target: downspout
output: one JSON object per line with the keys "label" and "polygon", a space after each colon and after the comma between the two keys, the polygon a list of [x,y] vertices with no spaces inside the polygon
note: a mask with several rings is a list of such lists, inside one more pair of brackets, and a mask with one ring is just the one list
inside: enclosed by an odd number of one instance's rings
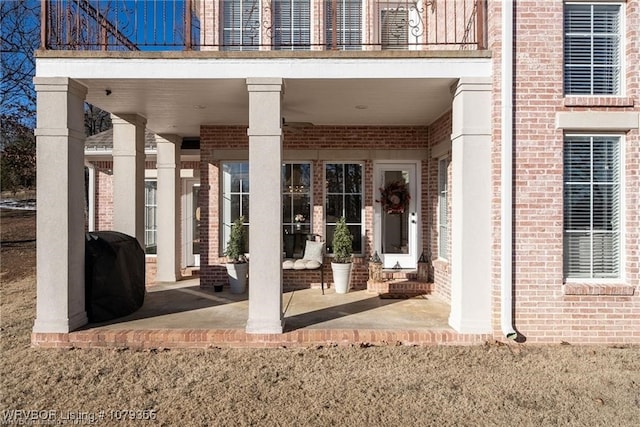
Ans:
{"label": "downspout", "polygon": [[513,315],[512,304],[513,299],[512,278],[513,273],[512,269],[513,245],[512,238],[513,228],[512,217],[513,213],[512,208],[513,203],[512,196],[513,164],[513,82],[513,0],[502,0],[502,42],[501,83],[501,215],[502,224],[501,231],[501,326],[504,336],[508,339],[516,339],[517,335],[512,322]]}

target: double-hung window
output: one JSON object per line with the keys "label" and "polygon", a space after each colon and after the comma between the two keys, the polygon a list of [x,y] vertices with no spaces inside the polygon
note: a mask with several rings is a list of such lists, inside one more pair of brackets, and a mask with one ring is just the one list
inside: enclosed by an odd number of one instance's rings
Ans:
{"label": "double-hung window", "polygon": [[408,36],[409,31],[408,27],[409,19],[409,11],[405,8],[400,7],[393,9],[384,9],[380,10],[380,32],[381,46],[383,50],[391,49],[394,50],[404,50],[408,49]]}
{"label": "double-hung window", "polygon": [[622,40],[623,28],[621,4],[608,2],[594,2],[588,3],[566,2],[564,14],[564,90],[566,95],[622,95]]}
{"label": "double-hung window", "polygon": [[622,233],[622,187],[621,136],[610,136],[566,135],[564,143],[564,274],[566,279],[588,279],[619,278],[621,274]]}
{"label": "double-hung window", "polygon": [[333,236],[337,221],[344,216],[348,227],[353,237],[353,253],[362,253],[363,207],[363,165],[358,163],[325,163],[325,219],[327,250],[331,253]]}
{"label": "double-hung window", "polygon": [[[223,252],[230,237],[231,226],[236,219],[243,215],[247,239],[249,238],[249,164],[246,162],[227,162],[222,164],[222,229],[223,229],[221,242]],[[248,249],[248,240],[245,245]]]}
{"label": "double-hung window", "polygon": [[154,178],[153,180],[145,180],[144,200],[145,200],[144,216],[145,222],[145,231],[144,235],[145,243],[145,254],[157,254],[157,182]]}
{"label": "double-hung window", "polygon": [[261,29],[260,0],[223,0],[222,5],[222,39],[223,49],[236,51],[241,50],[257,50],[261,42],[260,37]]}
{"label": "double-hung window", "polygon": [[330,49],[334,48],[342,50],[361,50],[362,46],[362,0],[325,0],[325,23],[326,27],[325,34],[326,47]]}
{"label": "double-hung window", "polygon": [[274,0],[272,4],[273,38],[272,42],[274,50],[308,50],[310,46],[310,0]]}
{"label": "double-hung window", "polygon": [[283,196],[283,225],[285,234],[303,233],[307,234],[311,233],[312,227],[311,197],[312,193],[311,186],[312,179],[311,164],[307,163],[285,163],[282,168]]}
{"label": "double-hung window", "polygon": [[448,171],[450,162],[449,158],[444,158],[439,160],[438,165],[438,249],[438,257],[444,259],[448,259],[448,240],[449,232],[448,209],[449,198],[448,195]]}

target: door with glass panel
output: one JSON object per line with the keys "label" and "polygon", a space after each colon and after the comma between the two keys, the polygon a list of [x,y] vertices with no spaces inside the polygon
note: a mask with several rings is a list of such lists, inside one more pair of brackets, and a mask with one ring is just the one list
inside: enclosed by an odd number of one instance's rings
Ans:
{"label": "door with glass panel", "polygon": [[184,180],[183,207],[183,252],[185,259],[184,264],[187,266],[200,266],[200,226],[201,210],[199,202],[200,184],[198,180]]}
{"label": "door with glass panel", "polygon": [[374,205],[375,249],[379,254],[385,268],[392,268],[413,269],[417,267],[419,233],[419,214],[416,208],[419,204],[419,184],[416,179],[417,173],[417,163],[380,163],[375,166],[375,184]]}

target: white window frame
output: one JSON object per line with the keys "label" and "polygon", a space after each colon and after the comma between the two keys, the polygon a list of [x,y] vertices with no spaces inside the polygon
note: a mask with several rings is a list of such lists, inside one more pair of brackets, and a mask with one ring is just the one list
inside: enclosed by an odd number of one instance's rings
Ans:
{"label": "white window frame", "polygon": [[[365,227],[366,223],[364,206],[365,202],[365,164],[361,161],[323,161],[323,182],[328,183],[327,178],[326,169],[328,164],[359,165],[361,169],[361,176],[360,189],[361,203],[360,210],[361,210],[359,223],[346,221],[346,226],[355,225],[360,225],[360,236],[353,235],[354,240],[360,238],[360,251],[353,250],[353,255],[359,255],[364,254],[365,250],[364,243]],[[344,194],[358,194],[356,193],[329,193],[327,187],[326,183],[323,192],[323,209],[324,215],[323,238],[326,242],[326,246],[330,256],[332,253],[328,250],[332,245],[327,230],[330,225],[335,226],[337,222],[327,222],[327,199],[330,194],[342,194],[344,198]],[[342,215],[344,215],[344,202],[343,205],[343,210]]]}
{"label": "white window frame", "polygon": [[[362,50],[365,44],[365,24],[366,18],[365,14],[366,10],[365,6],[362,0],[336,0],[342,5],[342,10],[345,10],[344,3],[360,3],[360,21],[357,23],[359,27],[357,29],[347,24],[344,13],[337,17],[338,21],[337,30],[337,45],[339,50]],[[323,28],[325,40],[325,48],[331,49],[332,45],[332,34],[333,28],[331,21],[331,0],[324,0],[324,6],[325,28]],[[345,35],[348,33],[359,33],[360,41],[356,44],[347,44]]]}
{"label": "white window frame", "polygon": [[[229,185],[226,180],[225,165],[238,164],[245,164],[247,167],[247,180],[249,179],[248,176],[249,161],[222,161],[220,164],[220,210],[222,213],[219,218],[220,224],[220,254],[223,254],[226,249],[227,243],[229,239],[231,230],[231,226],[235,218],[231,218],[231,211],[230,198],[227,196],[235,195],[239,195],[241,205],[240,210],[242,213],[242,196],[250,196],[250,182],[249,185],[249,192],[242,191],[242,184],[239,192],[231,191]],[[248,231],[250,223],[245,217],[244,225]],[[249,233],[247,233],[247,237],[249,238]]]}
{"label": "white window frame", "polygon": [[[591,271],[589,277],[582,277],[570,276],[567,271],[567,234],[572,232],[577,233],[588,233],[591,235],[598,231],[591,226],[588,230],[567,230],[563,220],[563,248],[564,254],[563,271],[563,275],[565,283],[607,284],[617,284],[624,283],[625,277],[625,222],[625,139],[624,134],[614,133],[566,133],[563,139],[563,156],[567,156],[564,146],[567,142],[567,140],[575,137],[591,139],[591,150],[590,148],[591,162],[590,167],[593,168],[593,138],[617,138],[619,149],[619,191],[618,195],[619,201],[618,211],[619,221],[619,228],[618,233],[619,237],[618,256],[618,275],[615,277],[593,277],[593,271]],[[569,183],[566,178],[566,157],[563,161],[563,200],[567,197],[566,186]],[[588,184],[593,187],[593,177],[592,175]],[[593,203],[590,209],[590,216],[593,212]],[[593,253],[591,253],[591,260],[593,263]],[[565,206],[567,202],[563,202]]]}
{"label": "white window frame", "polygon": [[[149,255],[157,255],[157,217],[158,213],[157,198],[158,189],[157,184],[157,178],[145,178],[144,205],[144,245],[145,243],[144,251]],[[149,203],[147,183],[155,183],[155,193],[154,195],[155,203]],[[153,225],[150,225],[148,221],[148,211],[153,207],[153,216],[154,218]],[[155,243],[156,251],[155,253],[147,253],[147,248],[151,246],[151,243]],[[148,239],[150,235],[154,237],[153,240]]]}
{"label": "white window frame", "polygon": [[451,162],[450,156],[445,156],[438,159],[438,213],[437,217],[438,229],[438,258],[442,260],[449,260],[449,247],[448,245],[450,233],[450,229],[449,216],[448,217],[450,199],[449,188],[449,169]]}
{"label": "white window frame", "polygon": [[[313,4],[312,0],[273,0],[272,7],[272,45],[274,50],[309,50],[311,46],[312,28],[312,10]],[[278,42],[278,35],[283,28],[277,26],[276,3],[288,3],[290,16],[288,28],[289,36],[287,40],[282,39]],[[302,45],[300,40],[298,40],[297,36],[306,33],[307,38]],[[295,19],[301,15],[299,14],[307,12],[306,23],[301,19]],[[306,12],[304,9],[306,6]]]}
{"label": "white window frame", "polygon": [[[313,231],[313,180],[314,174],[312,161],[287,161],[283,163],[283,168],[291,167],[293,165],[309,165],[310,184],[308,189],[288,188],[284,188],[285,183],[283,174],[283,189],[282,193],[283,197],[283,210],[285,205],[284,200],[285,198],[289,198],[293,199],[296,194],[308,194],[310,207],[308,216],[301,224],[305,229],[308,228],[311,234]],[[290,233],[295,233],[296,223],[294,220],[295,215],[300,212],[293,211],[293,204],[291,204],[291,222],[285,222],[285,218],[283,214],[283,229]]]}
{"label": "white window frame", "polygon": [[[564,37],[563,46],[563,66],[564,72],[563,85],[565,96],[569,97],[574,96],[603,97],[617,97],[624,96],[626,88],[625,63],[625,30],[626,26],[625,17],[625,3],[617,1],[593,1],[589,2],[581,1],[565,1],[563,21],[563,33]],[[614,93],[594,93],[594,84],[596,81],[593,74],[593,70],[598,67],[594,65],[593,39],[596,34],[604,35],[612,33],[594,33],[592,25],[588,32],[575,32],[569,33],[566,28],[567,8],[575,5],[591,6],[592,10],[594,6],[615,6],[619,8],[619,31],[617,35],[618,41],[618,74],[617,91]],[[569,90],[569,79],[567,75],[567,70],[572,67],[568,63],[567,52],[568,36],[577,36],[590,37],[591,56],[591,61],[589,65],[591,74],[589,82],[590,88],[589,93],[578,93]],[[585,65],[580,65],[575,67],[585,67]]]}
{"label": "white window frame", "polygon": [[[234,3],[238,3],[240,12],[239,27],[235,27],[233,23],[226,22],[227,12],[224,7],[228,5],[226,0],[222,2],[222,8],[220,16],[221,34],[220,33],[222,48],[223,50],[234,51],[248,51],[259,50],[262,43],[262,22],[263,24],[262,13],[261,0],[228,0]],[[257,10],[257,27],[255,29],[257,40],[254,44],[247,44],[244,39],[249,27],[245,25],[248,17],[244,17],[245,3],[255,3]],[[239,33],[239,46],[233,46],[227,45],[228,41],[226,37],[227,33],[235,34],[236,32]]]}

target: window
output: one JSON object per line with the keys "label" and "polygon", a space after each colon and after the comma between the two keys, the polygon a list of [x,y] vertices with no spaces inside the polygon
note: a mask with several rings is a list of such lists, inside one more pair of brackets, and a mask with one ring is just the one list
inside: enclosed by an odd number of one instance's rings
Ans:
{"label": "window", "polygon": [[310,0],[274,0],[273,5],[273,39],[274,49],[279,50],[292,50],[301,49],[308,50],[310,46]]}
{"label": "window", "polygon": [[288,163],[283,165],[282,170],[283,194],[283,225],[285,234],[304,233],[311,233],[312,228],[311,195],[311,182],[312,178],[311,169],[311,165],[307,163]]}
{"label": "window", "polygon": [[564,15],[564,81],[565,95],[619,95],[621,91],[621,80],[622,68],[621,64],[622,38],[621,5],[609,3],[566,3]]}
{"label": "window", "polygon": [[330,49],[334,47],[343,50],[361,50],[362,28],[362,0],[325,0],[325,15],[326,29],[325,33],[326,41],[326,46]]}
{"label": "window", "polygon": [[259,0],[224,0],[222,4],[222,41],[224,50],[257,50],[260,43],[261,19],[260,15]]}
{"label": "window", "polygon": [[224,251],[229,238],[232,224],[238,217],[243,216],[247,239],[249,238],[249,168],[248,162],[230,162],[222,164],[222,238],[221,240],[222,246],[221,250]]}
{"label": "window", "polygon": [[363,226],[362,222],[363,196],[362,182],[363,168],[361,164],[353,163],[326,163],[325,168],[325,181],[326,185],[325,196],[325,233],[328,252],[331,253],[331,246],[336,223],[344,215],[348,227],[353,235],[353,253],[362,253],[362,234]]}
{"label": "window", "polygon": [[409,21],[408,10],[403,8],[396,9],[384,9],[380,11],[381,26],[380,31],[381,43],[382,49],[386,50],[390,49],[401,50],[406,50],[408,47],[408,23]]}
{"label": "window", "polygon": [[439,160],[438,167],[438,227],[439,232],[438,237],[438,254],[439,258],[448,259],[448,237],[449,233],[448,210],[449,199],[448,198],[448,170],[450,162],[449,158],[444,158]]}
{"label": "window", "polygon": [[144,214],[145,222],[145,231],[144,235],[145,243],[145,254],[157,254],[157,180],[145,180],[145,190],[144,194],[145,206]]}
{"label": "window", "polygon": [[621,138],[617,136],[594,136],[576,135],[565,137],[564,150],[564,273],[566,278],[594,279],[599,278],[620,278],[621,237]]}

